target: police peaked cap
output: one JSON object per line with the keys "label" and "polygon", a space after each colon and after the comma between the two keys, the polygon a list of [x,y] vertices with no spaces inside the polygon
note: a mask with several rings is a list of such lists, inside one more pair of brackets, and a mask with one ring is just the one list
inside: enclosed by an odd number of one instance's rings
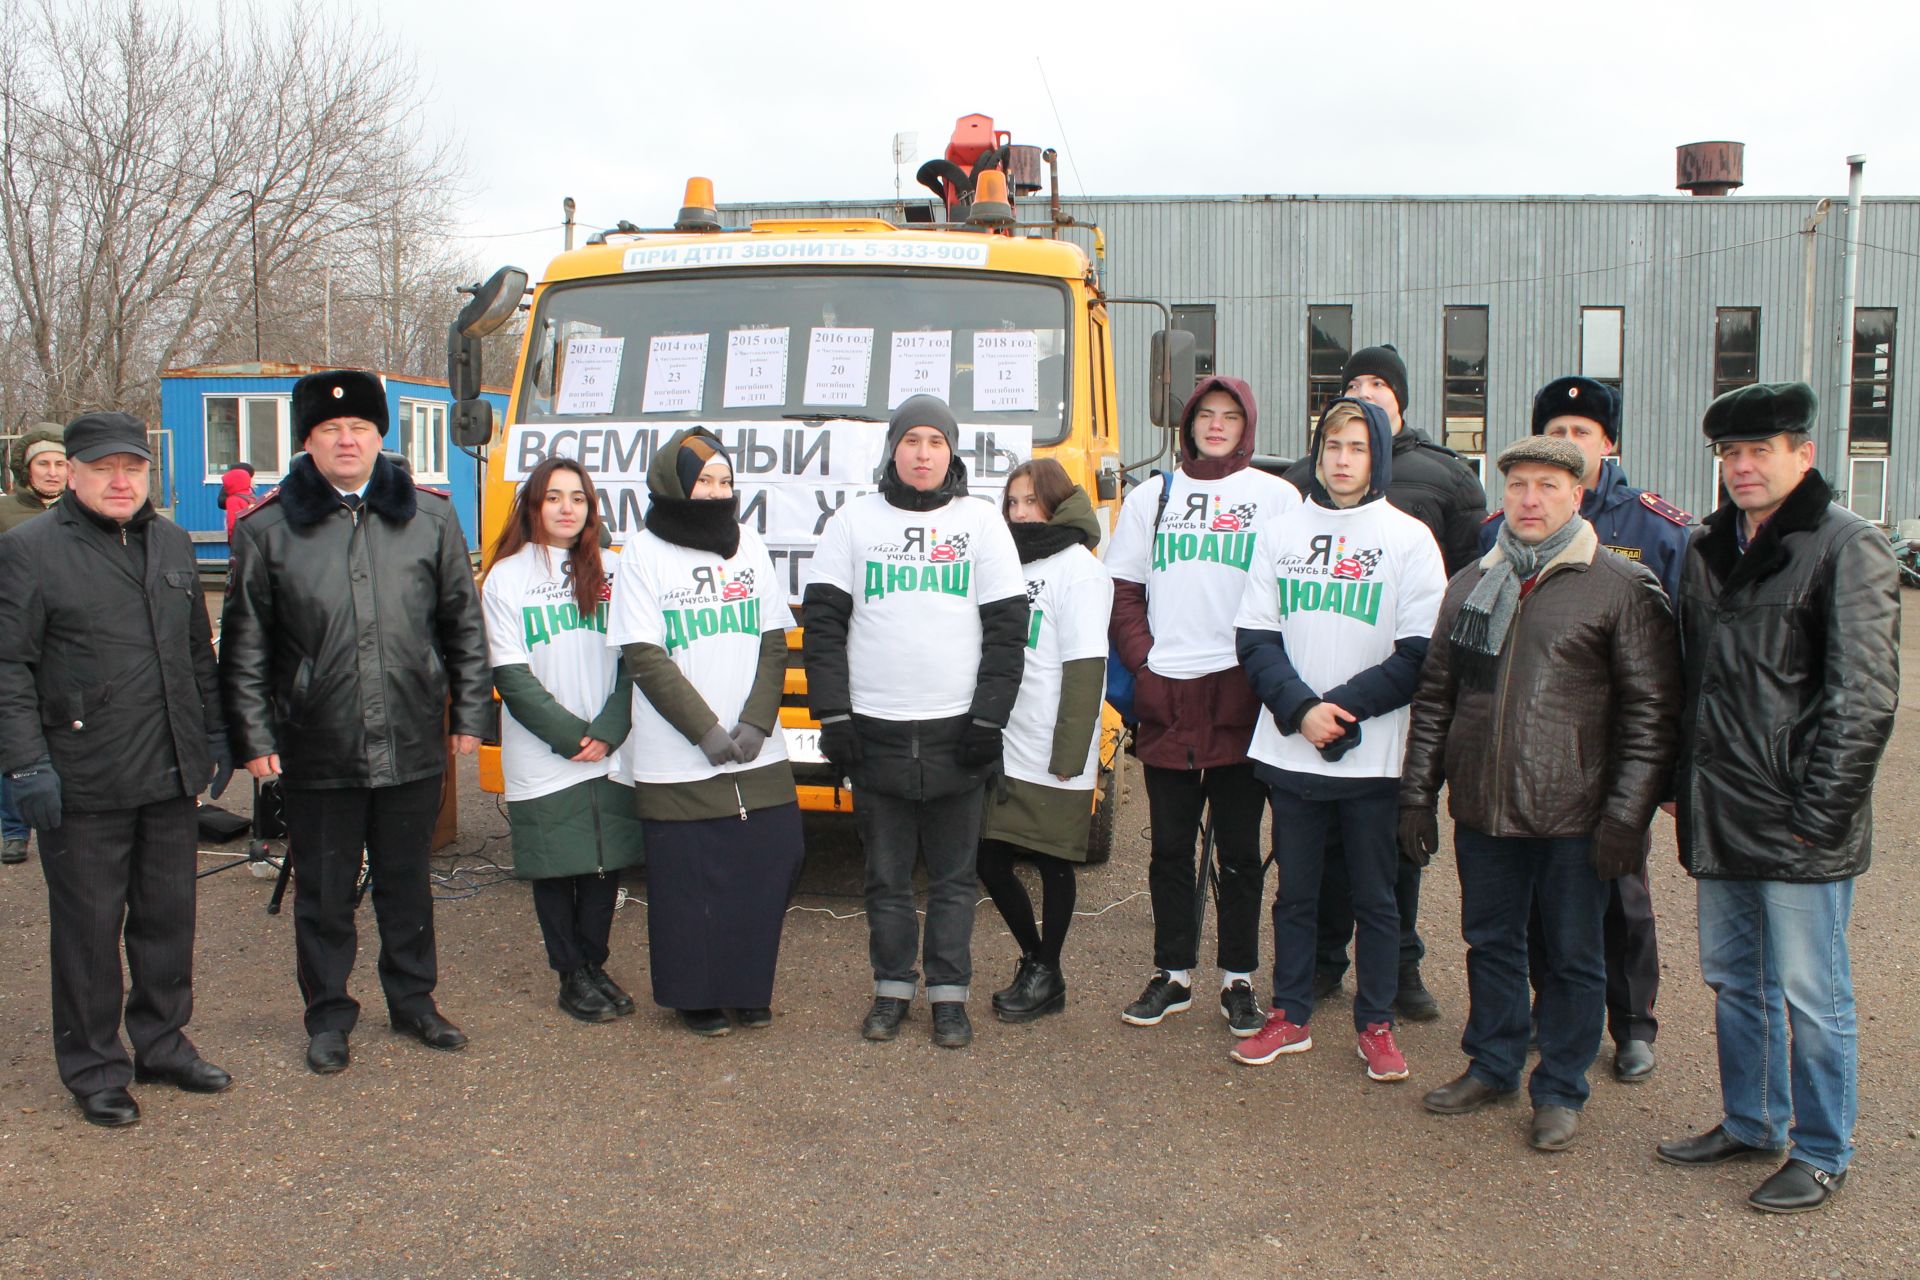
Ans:
{"label": "police peaked cap", "polygon": [[1731,442],[1763,440],[1785,433],[1811,433],[1815,428],[1818,400],[1811,387],[1803,382],[1749,384],[1727,392],[1713,400],[1706,410],[1702,426],[1710,447]]}
{"label": "police peaked cap", "polygon": [[1548,423],[1556,417],[1577,416],[1596,422],[1612,442],[1619,444],[1619,395],[1609,385],[1581,376],[1566,376],[1548,383],[1535,395],[1532,417],[1532,434],[1543,434]]}
{"label": "police peaked cap", "polygon": [[302,447],[313,427],[337,418],[359,418],[373,423],[383,437],[387,433],[389,422],[386,388],[375,374],[357,370],[337,370],[307,375],[297,381],[292,390],[292,428],[295,448]]}

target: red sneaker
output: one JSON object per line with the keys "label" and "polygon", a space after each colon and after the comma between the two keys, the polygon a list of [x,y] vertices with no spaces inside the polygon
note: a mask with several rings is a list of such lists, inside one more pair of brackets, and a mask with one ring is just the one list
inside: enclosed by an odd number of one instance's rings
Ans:
{"label": "red sneaker", "polygon": [[1249,1065],[1266,1065],[1282,1054],[1303,1052],[1312,1048],[1312,1040],[1308,1027],[1292,1024],[1279,1010],[1272,1010],[1258,1033],[1240,1041],[1230,1052],[1230,1057],[1237,1062]]}
{"label": "red sneaker", "polygon": [[1365,1063],[1368,1077],[1376,1081],[1404,1081],[1410,1074],[1406,1060],[1395,1044],[1390,1023],[1370,1023],[1358,1036],[1357,1053]]}

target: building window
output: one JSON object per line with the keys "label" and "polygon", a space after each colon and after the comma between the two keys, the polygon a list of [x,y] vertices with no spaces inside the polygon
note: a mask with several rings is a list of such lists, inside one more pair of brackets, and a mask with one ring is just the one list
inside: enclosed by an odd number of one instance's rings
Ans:
{"label": "building window", "polygon": [[1850,459],[1848,505],[1855,514],[1875,524],[1887,524],[1886,495],[1887,458],[1882,457],[1855,457]]}
{"label": "building window", "polygon": [[402,432],[402,449],[415,479],[430,483],[447,481],[446,446],[446,405],[436,402],[402,399],[400,405]]}
{"label": "building window", "polygon": [[1196,375],[1202,378],[1214,375],[1216,365],[1216,307],[1212,304],[1177,304],[1171,307],[1174,327],[1192,334],[1195,340]]}
{"label": "building window", "polygon": [[1316,305],[1307,308],[1308,374],[1308,439],[1314,425],[1330,403],[1345,392],[1341,374],[1352,350],[1352,307],[1347,305]]}
{"label": "building window", "polygon": [[1580,353],[1580,371],[1583,376],[1610,386],[1617,392],[1621,391],[1623,377],[1624,309],[1616,307],[1586,307],[1581,310]]}
{"label": "building window", "polygon": [[204,401],[205,479],[216,483],[223,473],[242,461],[254,466],[256,482],[273,482],[284,477],[288,452],[288,396],[205,396]]}
{"label": "building window", "polygon": [[1488,309],[1484,306],[1457,306],[1444,309],[1444,407],[1443,444],[1463,454],[1484,455],[1487,403]]}
{"label": "building window", "polygon": [[1850,452],[1883,455],[1889,450],[1890,441],[1896,311],[1891,308],[1859,308],[1855,313],[1852,402],[1849,418]]}
{"label": "building window", "polygon": [[1757,382],[1759,378],[1758,356],[1760,331],[1760,310],[1756,308],[1718,308],[1716,312],[1714,339],[1713,392],[1715,398],[1728,391]]}

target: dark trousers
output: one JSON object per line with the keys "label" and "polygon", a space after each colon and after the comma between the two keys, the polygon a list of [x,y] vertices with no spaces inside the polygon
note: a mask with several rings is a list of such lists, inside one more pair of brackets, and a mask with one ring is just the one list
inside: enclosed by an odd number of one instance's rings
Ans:
{"label": "dark trousers", "polygon": [[618,874],[584,874],[536,879],[531,883],[534,905],[552,970],[564,974],[589,966],[603,966],[608,959],[610,935],[618,897],[619,881]]}
{"label": "dark trousers", "polygon": [[308,1034],[354,1029],[360,1006],[346,990],[358,947],[354,901],[364,853],[371,876],[371,894],[381,945],[377,970],[391,1014],[415,1014],[432,1010],[437,967],[429,862],[431,840],[442,793],[442,777],[378,788],[284,789],[295,885],[295,927],[297,970]]}
{"label": "dark trousers", "polygon": [[1357,1031],[1377,1023],[1392,1024],[1401,936],[1400,920],[1395,900],[1395,867],[1402,862],[1396,848],[1397,798],[1391,791],[1375,797],[1312,799],[1283,786],[1272,787],[1274,846],[1278,885],[1272,911],[1274,931],[1274,1006],[1296,1025],[1306,1026],[1313,1010],[1312,985],[1316,961],[1316,921],[1329,831],[1339,831],[1357,925],[1356,957],[1359,980],[1352,1015]]}
{"label": "dark trousers", "polygon": [[[129,809],[89,813],[65,812],[60,828],[40,832],[42,869],[48,887],[54,1053],[63,1084],[78,1096],[130,1084],[134,1063],[163,1070],[186,1065],[199,1055],[182,1030],[191,1018],[197,824],[193,798],[182,797]],[[122,987],[121,948],[123,937],[131,990],[127,995]],[[123,993],[125,1026],[134,1053],[131,1059],[120,1039]]]}
{"label": "dark trousers", "polygon": [[[1347,948],[1355,933],[1351,883],[1341,834],[1336,830],[1330,834],[1325,852],[1318,908],[1316,959],[1316,970],[1337,979],[1348,969]],[[1422,870],[1403,857],[1396,860],[1394,891],[1399,922],[1398,958],[1400,966],[1418,966],[1426,950],[1416,929]]]}
{"label": "dark trousers", "polygon": [[1597,1054],[1604,1017],[1603,920],[1607,889],[1589,864],[1589,838],[1493,837],[1457,826],[1456,845],[1461,892],[1462,934],[1468,946],[1469,1015],[1461,1043],[1475,1077],[1500,1090],[1515,1089],[1526,1058],[1529,1035],[1527,920],[1533,905],[1541,912],[1547,964],[1536,1006],[1540,1059],[1528,1083],[1534,1106],[1559,1105],[1580,1111],[1588,1095],[1587,1072]]}
{"label": "dark trousers", "polygon": [[[1653,1043],[1659,1027],[1654,1013],[1659,981],[1659,959],[1648,871],[1644,865],[1638,873],[1608,881],[1609,891],[1604,921],[1606,980],[1607,1031],[1617,1046],[1633,1039]],[[1529,927],[1529,963],[1536,990],[1546,962],[1541,940],[1540,914],[1535,910]]]}
{"label": "dark trousers", "polygon": [[18,811],[13,798],[11,782],[0,775],[0,838],[11,840],[27,841],[32,831]]}
{"label": "dark trousers", "polygon": [[913,898],[915,863],[925,859],[927,900],[923,958],[928,1001],[966,1001],[971,977],[971,940],[976,890],[976,854],[984,811],[984,788],[977,787],[934,800],[910,800],[863,790],[856,799],[855,819],[865,853],[869,946],[876,995],[912,999],[920,976],[914,966],[923,949]]}
{"label": "dark trousers", "polygon": [[991,839],[981,841],[977,857],[977,874],[1024,953],[1057,970],[1078,897],[1074,862],[1044,854],[1030,855],[1042,886],[1042,915],[1037,921],[1032,902],[1015,869],[1018,859],[1028,851],[1008,842]]}
{"label": "dark trousers", "polygon": [[1203,807],[1210,805],[1219,878],[1217,963],[1224,972],[1252,972],[1257,966],[1263,870],[1258,831],[1267,801],[1267,787],[1255,777],[1251,763],[1190,771],[1149,766],[1143,768],[1151,826],[1149,889],[1154,919],[1154,965],[1160,969],[1192,970],[1198,962],[1200,904],[1196,894],[1196,845],[1201,830]]}

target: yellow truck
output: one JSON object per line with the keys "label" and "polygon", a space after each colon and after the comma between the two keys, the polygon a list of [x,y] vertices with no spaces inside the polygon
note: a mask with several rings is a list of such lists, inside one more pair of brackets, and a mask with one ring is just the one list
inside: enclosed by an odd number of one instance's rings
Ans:
{"label": "yellow truck", "polygon": [[[707,180],[695,178],[673,227],[646,231],[624,223],[555,258],[534,288],[505,422],[496,424],[479,391],[478,339],[507,323],[528,291],[526,273],[507,267],[474,291],[449,330],[454,440],[486,455],[481,517],[483,546],[497,538],[516,484],[548,454],[575,456],[593,474],[616,546],[643,526],[646,469],[654,449],[675,431],[696,421],[715,431],[731,452],[743,519],[762,535],[798,609],[812,549],[828,516],[850,497],[871,490],[889,410],[912,393],[935,393],[955,407],[974,494],[996,499],[1009,470],[1031,456],[1052,456],[1089,492],[1109,533],[1123,484],[1109,308],[1123,300],[1104,295],[1098,269],[1099,231],[1060,213],[1057,191],[1024,222],[1014,194],[1032,195],[1054,153],[1015,145],[981,116],[964,118],[945,159],[922,168],[936,199],[911,210],[906,225],[870,218],[760,220],[723,230]],[[795,630],[781,715],[804,810],[846,813],[857,801],[820,756]],[[1155,335],[1150,398],[1155,423],[1169,426],[1192,379],[1191,338],[1167,329]],[[1109,708],[1089,855],[1103,860],[1111,843],[1120,724]],[[482,786],[501,790],[498,747],[481,750]]]}

